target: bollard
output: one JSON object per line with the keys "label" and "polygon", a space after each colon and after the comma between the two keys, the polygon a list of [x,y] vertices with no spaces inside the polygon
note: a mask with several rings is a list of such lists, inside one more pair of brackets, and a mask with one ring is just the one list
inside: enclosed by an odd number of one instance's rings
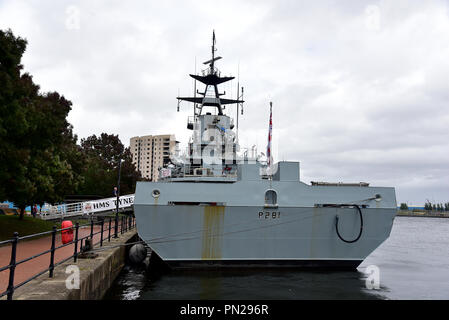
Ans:
{"label": "bollard", "polygon": [[55,227],[57,226],[53,226],[52,235],[51,252],[50,260],[49,273],[49,277],[51,278],[53,277],[54,265],[55,244],[56,232],[57,228]]}
{"label": "bollard", "polygon": [[13,239],[11,252],[10,267],[9,281],[7,290],[8,292],[7,296],[7,300],[12,300],[12,298],[14,291],[14,279],[16,264],[16,253],[19,237],[17,232],[14,232],[14,237]]}

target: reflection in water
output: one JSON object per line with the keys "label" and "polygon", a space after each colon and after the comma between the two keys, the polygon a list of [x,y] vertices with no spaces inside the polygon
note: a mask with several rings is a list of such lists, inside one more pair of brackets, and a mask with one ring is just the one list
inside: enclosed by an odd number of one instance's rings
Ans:
{"label": "reflection in water", "polygon": [[[449,242],[449,219],[396,217],[390,238],[368,257],[356,271],[350,272],[300,271],[292,269],[260,270],[196,271],[171,272],[165,273],[151,268],[147,270],[144,266],[134,267],[126,266],[113,286],[106,295],[104,299],[156,299],[220,299],[227,300],[250,299],[260,300],[269,299],[279,300],[300,299],[449,299],[449,252],[446,247]],[[365,269],[372,264],[380,269],[380,290],[367,290]]]}
{"label": "reflection in water", "polygon": [[250,299],[262,300],[267,299],[281,300],[296,299],[386,299],[381,293],[388,289],[382,287],[378,290],[368,290],[365,286],[366,275],[361,271],[345,272],[319,272],[287,270],[266,270],[212,271],[179,271],[156,275],[142,267],[136,267],[126,266],[115,285],[108,293],[105,299],[121,299],[126,300],[143,299],[147,300],[158,299],[206,299],[210,300],[219,299],[227,300]]}

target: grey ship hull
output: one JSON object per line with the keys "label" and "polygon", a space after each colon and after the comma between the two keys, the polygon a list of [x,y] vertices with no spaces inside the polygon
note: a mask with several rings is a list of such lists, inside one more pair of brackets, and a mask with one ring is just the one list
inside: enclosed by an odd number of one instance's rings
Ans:
{"label": "grey ship hull", "polygon": [[[264,207],[264,191],[270,188],[267,181],[239,181],[232,183],[196,183],[138,182],[134,207],[139,236],[167,263],[174,268],[232,267],[251,266],[262,266],[351,268],[355,268],[373,251],[389,237],[396,212],[395,188],[352,187],[328,187],[310,186],[298,181],[273,181],[271,188],[276,189],[279,195],[279,207]],[[362,206],[363,228],[361,238],[354,243],[343,242],[336,233],[336,215],[339,216],[338,228],[341,236],[348,241],[356,238],[360,230],[360,216],[354,207],[333,208],[315,206],[330,203],[358,203]],[[160,190],[160,197],[154,199],[151,195],[154,189]],[[372,198],[376,194],[383,196],[380,202],[365,199]]]}
{"label": "grey ship hull", "polygon": [[157,205],[135,206],[139,234],[164,261],[174,268],[182,268],[258,266],[268,267],[273,266],[293,267],[298,266],[309,267],[355,268],[389,236],[396,210],[388,209],[362,209],[364,224],[362,237],[357,243],[349,244],[339,240],[335,230],[335,214],[340,216],[339,229],[342,236],[348,239],[354,239],[360,231],[360,219],[355,209],[319,208],[295,208],[281,207],[275,210],[268,210],[262,207],[161,206]]}

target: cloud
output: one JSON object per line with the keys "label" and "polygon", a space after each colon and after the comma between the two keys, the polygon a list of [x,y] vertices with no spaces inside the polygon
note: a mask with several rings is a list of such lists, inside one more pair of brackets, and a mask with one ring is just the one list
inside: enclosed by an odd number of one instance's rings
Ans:
{"label": "cloud", "polygon": [[[301,180],[366,181],[374,185],[393,186],[397,188],[398,201],[421,204],[427,199],[442,202],[448,201],[449,155],[449,83],[447,79],[449,68],[449,18],[447,1],[289,1],[229,1],[223,2],[201,1],[134,1],[125,3],[118,1],[22,1],[2,0],[0,4],[0,29],[11,28],[16,34],[28,39],[29,45],[23,61],[24,65],[44,91],[56,90],[74,103],[69,118],[80,138],[103,132],[116,133],[128,145],[130,136],[173,133],[185,144],[191,131],[186,130],[186,117],[193,113],[187,103],[181,104],[181,112],[176,113],[176,95],[189,95],[193,90],[193,82],[187,75],[203,68],[202,62],[209,58],[212,28],[216,30],[218,54],[225,58],[217,65],[224,74],[239,75],[240,84],[245,87],[245,114],[240,117],[240,138],[249,148],[255,143],[262,152],[266,146],[268,124],[269,100],[274,102],[273,144],[275,160],[301,160]],[[237,79],[222,86],[229,96],[236,97]],[[226,109],[235,115],[235,106]]]}

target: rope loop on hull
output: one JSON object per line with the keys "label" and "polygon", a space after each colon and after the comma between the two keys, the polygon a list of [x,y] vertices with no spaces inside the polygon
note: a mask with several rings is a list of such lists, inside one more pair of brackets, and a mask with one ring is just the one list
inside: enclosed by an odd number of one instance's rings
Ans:
{"label": "rope loop on hull", "polygon": [[362,212],[359,206],[355,204],[351,206],[353,206],[356,208],[359,214],[361,223],[360,224],[360,230],[358,236],[353,240],[347,240],[342,237],[339,232],[338,225],[339,217],[340,216],[336,215],[335,225],[337,234],[340,239],[341,240],[346,243],[353,243],[357,242],[360,238],[362,234],[363,230],[363,221]]}

